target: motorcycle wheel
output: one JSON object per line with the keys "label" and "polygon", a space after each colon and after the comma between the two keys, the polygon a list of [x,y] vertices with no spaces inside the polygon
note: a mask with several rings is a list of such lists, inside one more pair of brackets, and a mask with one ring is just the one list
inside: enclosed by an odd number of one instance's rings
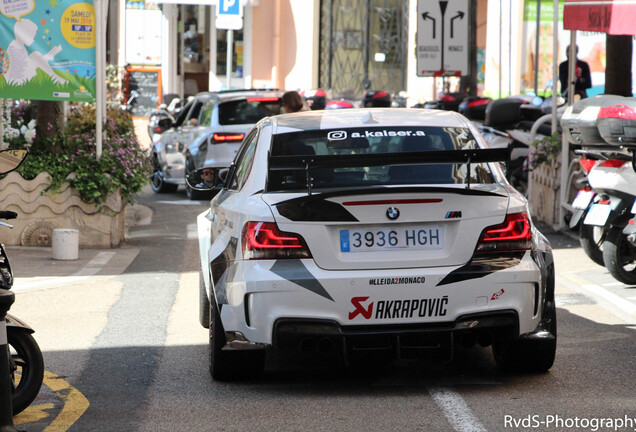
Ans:
{"label": "motorcycle wheel", "polygon": [[630,285],[636,285],[636,248],[628,242],[626,237],[621,228],[615,227],[610,230],[604,243],[603,256],[606,268],[615,279],[623,283]]}
{"label": "motorcycle wheel", "polygon": [[44,372],[44,364],[41,351],[35,339],[26,331],[19,329],[8,327],[7,334],[10,357],[9,361],[10,363],[12,386],[12,400],[13,416],[25,410],[31,404],[38,394],[43,382]]}
{"label": "motorcycle wheel", "polygon": [[601,266],[605,265],[603,253],[604,241],[604,236],[603,227],[588,225],[581,223],[579,230],[579,238],[581,246],[585,253],[592,261]]}

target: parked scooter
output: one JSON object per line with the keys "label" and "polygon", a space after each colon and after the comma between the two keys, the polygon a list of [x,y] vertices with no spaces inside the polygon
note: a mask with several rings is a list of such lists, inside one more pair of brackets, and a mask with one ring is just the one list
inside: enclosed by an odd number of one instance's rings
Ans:
{"label": "parked scooter", "polygon": [[[10,375],[12,379],[12,406],[14,415],[24,410],[31,404],[38,394],[43,382],[44,366],[41,350],[32,335],[35,331],[22,321],[8,313],[6,317],[7,337],[9,352],[9,359]],[[18,168],[28,154],[27,150],[2,150],[0,154],[0,175],[10,172]],[[9,290],[13,284],[13,275],[5,248],[0,243],[0,289]],[[10,211],[0,211],[0,219],[7,220],[17,218],[17,213]],[[13,228],[10,224],[0,220],[0,227]]]}
{"label": "parked scooter", "polygon": [[[591,246],[602,249],[602,262],[615,279],[627,284],[636,284],[636,230],[631,222],[636,212],[636,140],[632,131],[636,114],[636,99],[610,95],[604,95],[579,101],[567,110],[562,119],[563,129],[569,142],[581,144],[589,152],[601,157],[593,164],[587,175],[591,190],[586,193],[580,192],[574,203],[579,208],[587,208],[580,233],[583,240],[583,235],[590,235],[596,244]],[[598,255],[598,251],[590,250]]]}

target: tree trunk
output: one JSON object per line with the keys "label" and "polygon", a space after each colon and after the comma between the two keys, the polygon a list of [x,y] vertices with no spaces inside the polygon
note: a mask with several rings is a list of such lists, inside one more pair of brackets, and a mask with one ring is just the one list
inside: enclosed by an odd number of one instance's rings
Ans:
{"label": "tree trunk", "polygon": [[53,152],[59,152],[61,143],[57,138],[60,134],[62,130],[62,119],[63,107],[62,102],[48,101],[37,101],[36,112],[36,140],[33,144],[33,148],[47,149]]}
{"label": "tree trunk", "polygon": [[632,59],[632,43],[633,37],[629,35],[608,35],[606,41],[606,60],[605,83],[605,94],[611,94],[632,97],[632,73],[631,69]]}

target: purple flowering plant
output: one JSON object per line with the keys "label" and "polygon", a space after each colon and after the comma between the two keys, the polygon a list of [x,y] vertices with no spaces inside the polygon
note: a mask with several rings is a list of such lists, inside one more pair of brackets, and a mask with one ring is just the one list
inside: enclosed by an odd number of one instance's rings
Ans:
{"label": "purple flowering plant", "polygon": [[102,153],[99,161],[96,156],[95,121],[95,106],[90,104],[84,104],[75,108],[66,119],[63,133],[55,138],[56,144],[61,150],[57,152],[52,152],[45,148],[33,149],[18,171],[26,179],[32,179],[45,170],[51,176],[51,183],[46,190],[54,193],[67,183],[77,190],[82,200],[88,203],[102,204],[109,194],[119,190],[124,202],[131,202],[136,194],[148,183],[152,170],[151,162],[148,154],[139,144],[134,133],[134,127],[129,113],[114,107],[107,110],[107,118],[103,127]]}
{"label": "purple flowering plant", "polygon": [[540,140],[536,140],[531,144],[528,156],[524,164],[524,170],[531,171],[543,164],[558,162],[561,151],[562,141],[561,132],[557,131],[555,133]]}

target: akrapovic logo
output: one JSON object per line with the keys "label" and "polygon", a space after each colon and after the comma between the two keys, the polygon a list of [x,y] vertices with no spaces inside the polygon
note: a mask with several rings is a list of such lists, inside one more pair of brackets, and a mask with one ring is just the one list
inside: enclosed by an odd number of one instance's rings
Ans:
{"label": "akrapovic logo", "polygon": [[339,140],[343,140],[347,138],[347,132],[345,131],[330,131],[327,136],[328,140],[334,141]]}
{"label": "akrapovic logo", "polygon": [[353,320],[360,315],[365,319],[390,319],[436,317],[444,316],[447,314],[448,296],[444,296],[440,298],[409,299],[403,300],[380,300],[376,302],[372,301],[368,304],[369,297],[355,297],[350,300],[355,309],[348,314],[349,320]]}

